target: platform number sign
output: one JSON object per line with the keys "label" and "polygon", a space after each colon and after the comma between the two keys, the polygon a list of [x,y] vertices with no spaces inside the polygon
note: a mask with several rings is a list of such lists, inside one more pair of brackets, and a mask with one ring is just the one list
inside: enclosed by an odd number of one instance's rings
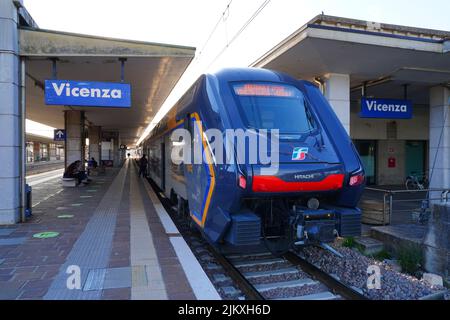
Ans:
{"label": "platform number sign", "polygon": [[55,129],[54,132],[54,141],[65,141],[66,137],[66,131],[63,129]]}

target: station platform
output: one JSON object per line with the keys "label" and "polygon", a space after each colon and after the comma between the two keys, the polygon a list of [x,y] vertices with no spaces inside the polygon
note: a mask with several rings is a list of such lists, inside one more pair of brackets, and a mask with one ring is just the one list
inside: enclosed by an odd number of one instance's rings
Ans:
{"label": "station platform", "polygon": [[221,298],[160,202],[147,180],[138,177],[136,165],[129,159],[121,169],[109,168],[103,176],[92,177],[92,182],[85,187],[62,188],[60,176],[33,185],[33,216],[26,223],[10,226],[0,226],[0,299],[39,299],[102,300],[121,299],[144,300],[148,299],[195,300],[215,300]]}

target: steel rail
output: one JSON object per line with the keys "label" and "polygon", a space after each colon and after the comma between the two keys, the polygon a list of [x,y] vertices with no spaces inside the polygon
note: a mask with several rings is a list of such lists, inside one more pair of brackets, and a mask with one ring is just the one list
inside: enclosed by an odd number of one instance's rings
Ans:
{"label": "steel rail", "polygon": [[212,246],[208,244],[210,251],[213,255],[217,262],[221,264],[224,269],[230,277],[239,288],[247,297],[248,299],[253,300],[266,300],[261,294],[248,280],[224,255],[219,252]]}

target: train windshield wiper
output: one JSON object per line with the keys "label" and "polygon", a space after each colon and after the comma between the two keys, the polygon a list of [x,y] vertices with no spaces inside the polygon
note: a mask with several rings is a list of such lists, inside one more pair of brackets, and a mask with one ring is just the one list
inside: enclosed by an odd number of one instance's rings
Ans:
{"label": "train windshield wiper", "polygon": [[279,138],[283,140],[297,140],[301,139],[302,135],[300,134],[279,134]]}
{"label": "train windshield wiper", "polygon": [[316,157],[315,157],[309,153],[306,155],[306,156],[311,159],[321,163],[330,163],[327,161],[325,161]]}

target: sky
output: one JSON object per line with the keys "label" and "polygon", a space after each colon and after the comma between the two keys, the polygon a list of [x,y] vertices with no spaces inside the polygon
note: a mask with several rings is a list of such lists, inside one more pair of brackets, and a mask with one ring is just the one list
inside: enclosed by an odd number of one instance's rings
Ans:
{"label": "sky", "polygon": [[[192,46],[197,48],[196,57],[155,118],[151,125],[158,121],[201,73],[209,72],[224,67],[246,67],[289,35],[319,14],[324,14],[378,22],[433,29],[450,30],[450,0],[374,0],[370,1],[354,0],[159,0],[24,0],[25,6],[40,28],[94,35],[161,43]],[[259,11],[243,31],[239,32],[254,14]],[[28,131],[39,127],[27,125]]]}

